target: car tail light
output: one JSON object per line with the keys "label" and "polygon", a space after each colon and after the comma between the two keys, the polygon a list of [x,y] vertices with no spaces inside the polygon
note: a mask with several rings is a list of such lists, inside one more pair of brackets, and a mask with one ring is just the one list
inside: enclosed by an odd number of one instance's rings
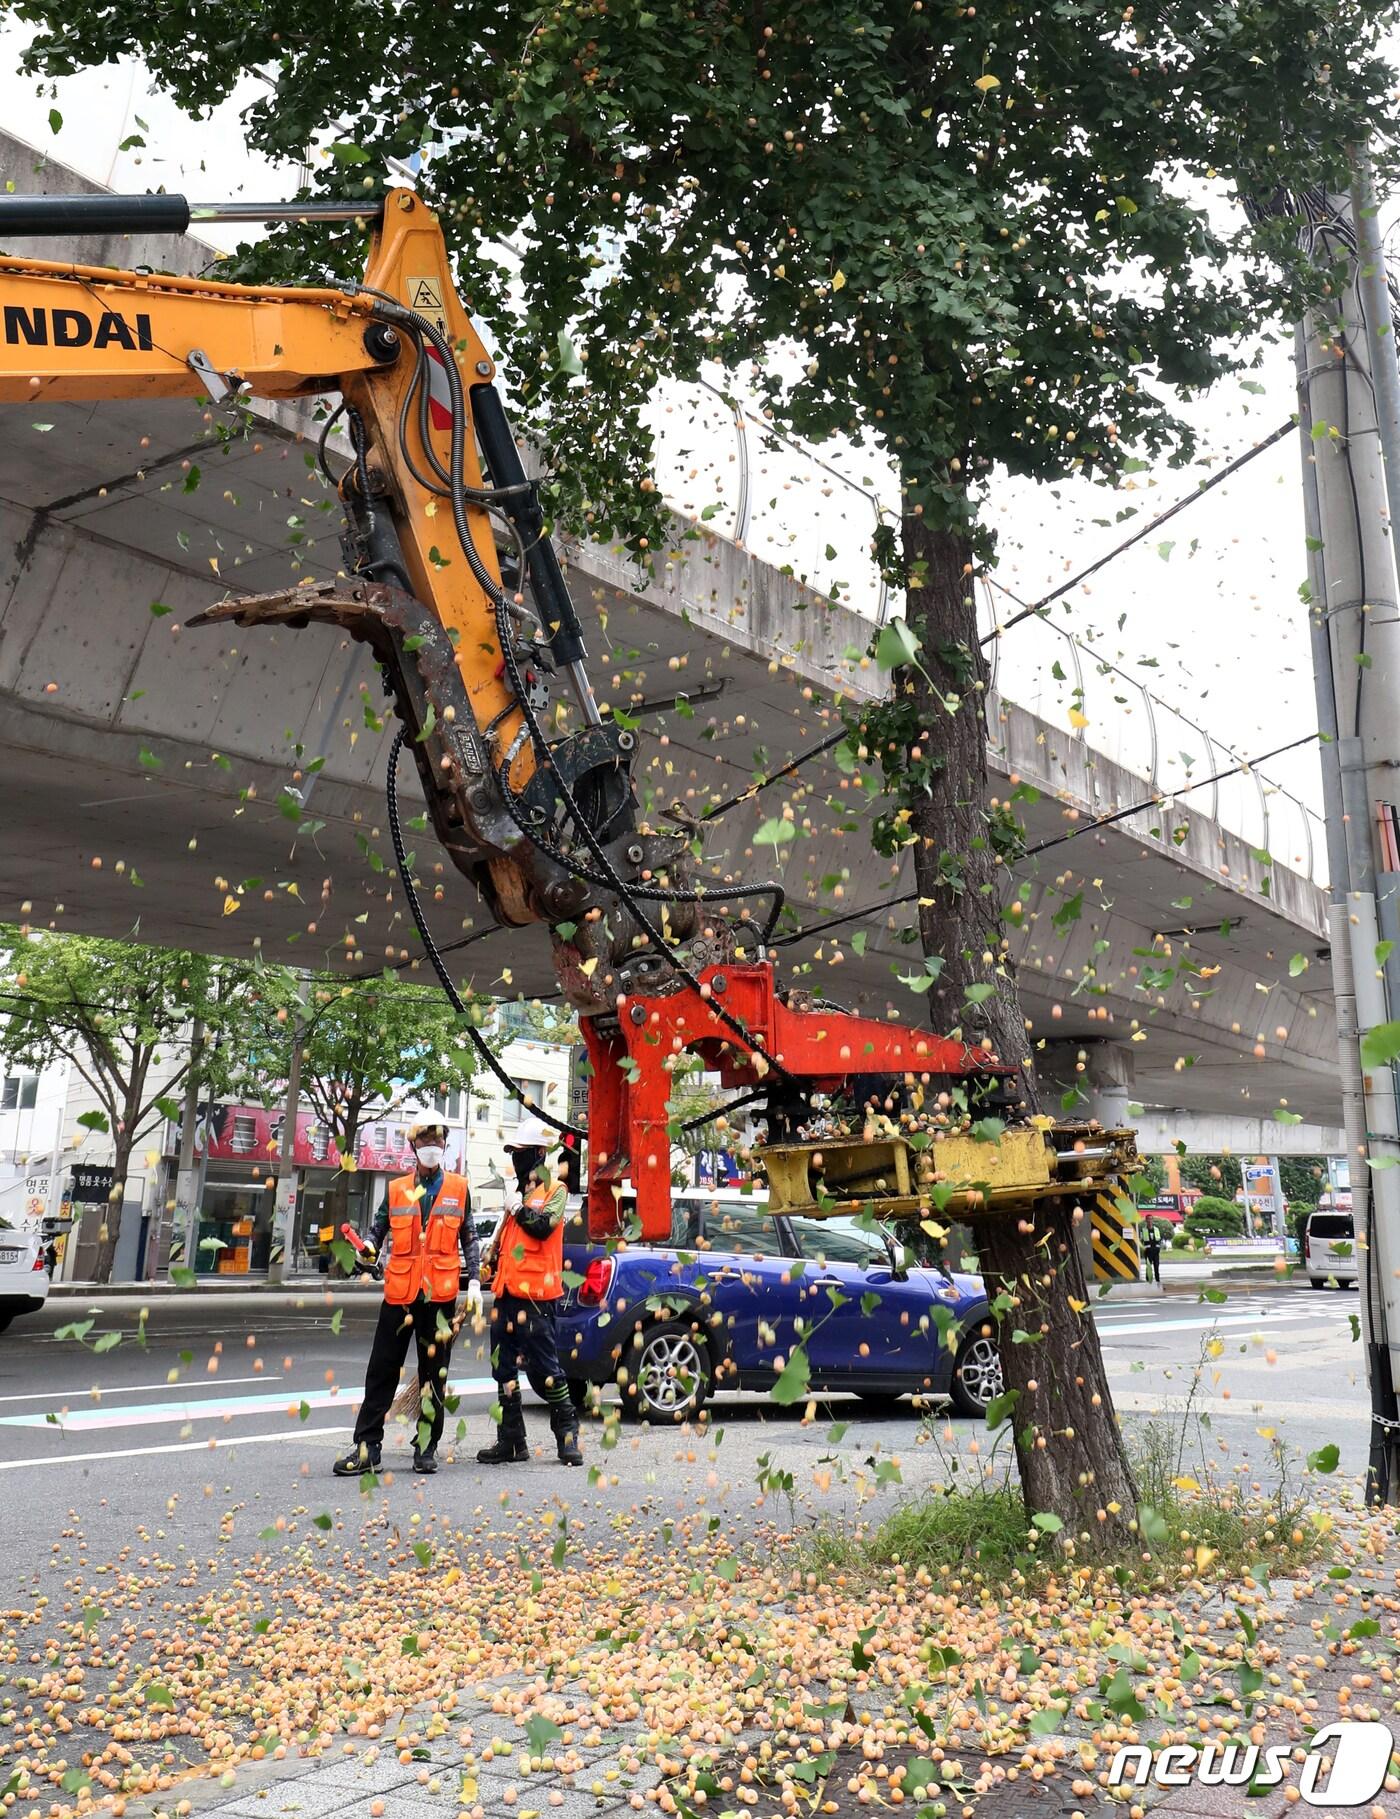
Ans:
{"label": "car tail light", "polygon": [[36,1256],[31,1269],[36,1272],[44,1270],[46,1266],[42,1250]]}
{"label": "car tail light", "polygon": [[601,1305],[605,1299],[613,1277],[615,1265],[612,1256],[602,1256],[593,1258],[588,1264],[583,1281],[578,1290],[579,1301],[586,1305]]}

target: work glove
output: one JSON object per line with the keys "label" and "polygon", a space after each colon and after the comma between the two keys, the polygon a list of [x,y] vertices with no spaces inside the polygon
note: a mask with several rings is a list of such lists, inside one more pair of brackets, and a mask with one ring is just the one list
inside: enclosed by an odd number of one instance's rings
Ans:
{"label": "work glove", "polygon": [[482,1290],[480,1282],[474,1278],[467,1282],[465,1298],[467,1312],[474,1317],[480,1317],[482,1310]]}

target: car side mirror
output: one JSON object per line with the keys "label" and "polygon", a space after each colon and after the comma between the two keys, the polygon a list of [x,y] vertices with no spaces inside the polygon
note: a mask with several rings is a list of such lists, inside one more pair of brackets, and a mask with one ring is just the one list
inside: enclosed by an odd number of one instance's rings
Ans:
{"label": "car side mirror", "polygon": [[887,1245],[890,1266],[893,1276],[900,1281],[907,1278],[912,1261],[911,1253],[906,1245],[897,1240],[889,1239]]}

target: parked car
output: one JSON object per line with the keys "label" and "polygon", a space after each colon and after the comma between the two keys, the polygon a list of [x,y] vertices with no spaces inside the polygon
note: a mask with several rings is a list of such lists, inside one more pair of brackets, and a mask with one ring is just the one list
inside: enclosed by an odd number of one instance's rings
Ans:
{"label": "parked car", "polygon": [[1313,1289],[1322,1289],[1333,1280],[1339,1285],[1356,1285],[1360,1282],[1353,1218],[1351,1212],[1319,1209],[1308,1216],[1304,1233],[1304,1268]]}
{"label": "parked car", "polygon": [[18,1315],[40,1311],[48,1298],[52,1249],[46,1244],[40,1225],[28,1221],[20,1225],[9,1225],[0,1219],[0,1332],[4,1331]]}
{"label": "parked car", "polygon": [[[871,1402],[892,1403],[906,1394],[951,1399],[957,1411],[978,1418],[1002,1387],[1000,1360],[983,1283],[975,1276],[913,1266],[891,1236],[848,1219],[818,1220],[770,1214],[763,1199],[691,1191],[674,1195],[671,1244],[664,1246],[590,1244],[582,1212],[565,1231],[566,1294],[559,1317],[559,1353],[577,1403],[586,1400],[588,1386],[619,1382],[625,1412],[655,1423],[691,1418],[716,1389],[770,1389],[801,1336],[804,1340],[813,1391],[849,1391]],[[941,1324],[959,1335],[953,1351],[941,1340]]]}

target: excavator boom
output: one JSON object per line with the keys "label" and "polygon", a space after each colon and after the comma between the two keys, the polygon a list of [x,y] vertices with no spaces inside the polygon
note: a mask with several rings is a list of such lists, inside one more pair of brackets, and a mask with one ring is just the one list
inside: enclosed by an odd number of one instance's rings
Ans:
{"label": "excavator boom", "polygon": [[[363,218],[370,237],[364,280],[341,287],[269,287],[0,256],[0,403],[191,396],[235,412],[247,397],[323,399],[322,463],[343,504],[345,577],[218,603],[192,624],[334,625],[370,646],[392,694],[439,839],[501,924],[548,926],[564,996],[581,1017],[591,1063],[590,1222],[596,1234],[614,1230],[633,1201],[643,1238],[670,1234],[671,1079],[679,1056],[695,1054],[726,1083],[766,1097],[769,1132],[798,1133],[811,1096],[866,1076],[896,1077],[918,1102],[1008,1087],[1016,1074],[985,1049],[782,994],[766,944],[783,898],[776,884],[724,886],[691,877],[690,832],[640,823],[630,775],[636,735],[603,717],[590,690],[581,627],[494,384],[494,364],[458,295],[438,220],[413,191],[398,188],[369,210],[348,204],[190,205],[177,196],[0,197],[0,241],[78,231],[179,232],[194,218]],[[800,1160],[780,1167],[787,1193],[811,1193],[817,1212],[837,1203]],[[562,737],[545,734],[552,680],[567,677],[573,717]],[[325,463],[333,420],[343,419],[351,456],[337,478]],[[430,955],[442,973],[404,864],[404,884]],[[756,900],[767,905],[766,919],[731,916]],[[895,1172],[921,1205],[906,1156]]]}

